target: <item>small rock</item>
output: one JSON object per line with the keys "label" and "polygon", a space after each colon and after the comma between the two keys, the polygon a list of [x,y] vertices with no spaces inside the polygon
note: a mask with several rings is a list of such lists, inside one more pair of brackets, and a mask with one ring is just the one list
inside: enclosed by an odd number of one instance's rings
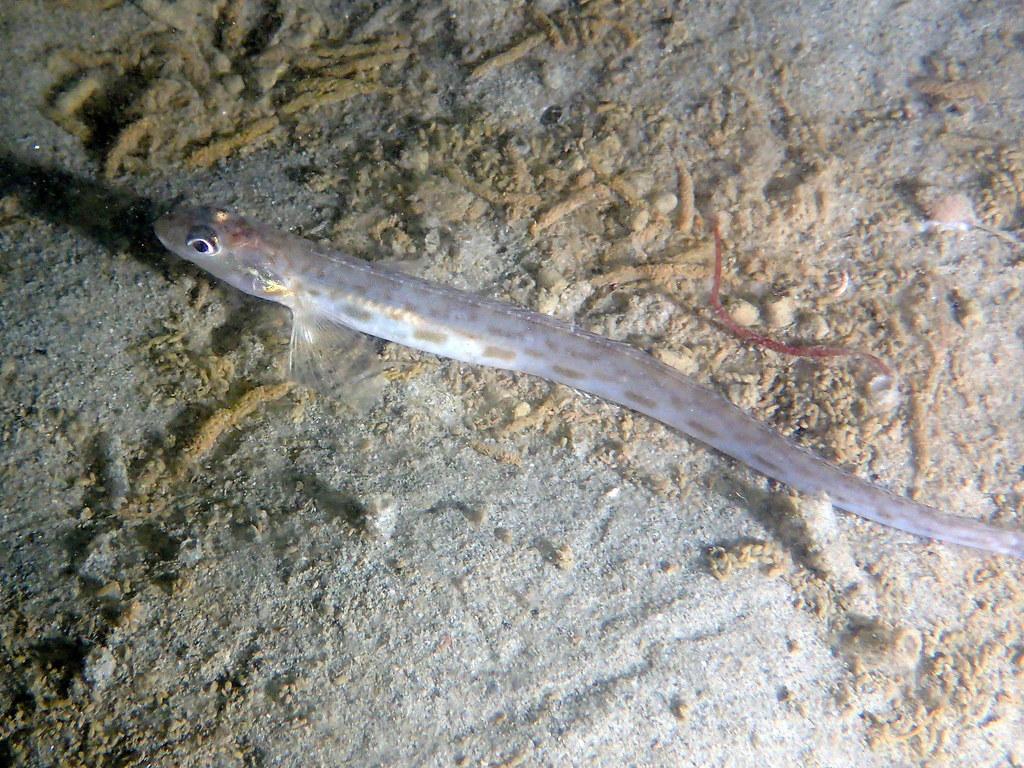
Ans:
{"label": "small rock", "polygon": [[695,375],[699,370],[699,366],[697,362],[689,351],[684,349],[678,352],[662,349],[655,349],[654,354],[659,360],[669,366],[687,375]]}
{"label": "small rock", "polygon": [[630,228],[634,233],[639,232],[646,228],[650,219],[650,213],[645,209],[639,209],[632,217],[630,223]]}
{"label": "small rock", "polygon": [[539,269],[537,273],[537,283],[541,288],[549,290],[561,290],[566,287],[567,282],[561,273],[549,266],[544,266]]}
{"label": "small rock", "polygon": [[827,338],[830,334],[830,329],[824,318],[819,315],[809,315],[802,318],[799,325],[799,333],[801,336],[819,341]]}
{"label": "small rock", "polygon": [[675,210],[678,204],[678,199],[675,194],[667,193],[663,193],[654,196],[650,201],[652,206],[659,214],[666,215]]}
{"label": "small rock", "polygon": [[984,323],[984,316],[980,304],[974,299],[964,295],[957,291],[953,293],[956,301],[956,316],[961,325],[967,329],[979,326]]}
{"label": "small rock", "polygon": [[101,690],[107,687],[112,681],[116,668],[116,662],[112,653],[108,647],[98,646],[91,650],[86,659],[83,671],[83,678],[97,690]]}
{"label": "small rock", "polygon": [[757,324],[760,319],[760,314],[758,308],[754,305],[744,300],[736,300],[730,303],[729,311],[731,316],[736,323],[743,327],[749,327]]}
{"label": "small rock", "polygon": [[785,328],[793,323],[795,315],[795,305],[792,299],[787,297],[781,298],[768,302],[765,308],[766,320],[769,327],[775,329]]}
{"label": "small rock", "polygon": [[365,507],[365,525],[367,533],[372,537],[387,542],[392,536],[397,523],[397,506],[392,498],[387,495],[378,495],[368,501]]}

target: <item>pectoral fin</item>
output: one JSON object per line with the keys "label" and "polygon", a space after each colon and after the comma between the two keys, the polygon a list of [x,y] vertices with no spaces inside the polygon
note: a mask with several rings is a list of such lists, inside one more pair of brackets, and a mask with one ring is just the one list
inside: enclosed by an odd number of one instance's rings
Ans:
{"label": "pectoral fin", "polygon": [[294,310],[289,360],[289,374],[295,381],[320,393],[345,402],[358,412],[364,412],[373,406],[379,399],[386,381],[383,376],[383,367],[377,353],[376,342],[372,337],[333,322],[323,314],[297,306]]}

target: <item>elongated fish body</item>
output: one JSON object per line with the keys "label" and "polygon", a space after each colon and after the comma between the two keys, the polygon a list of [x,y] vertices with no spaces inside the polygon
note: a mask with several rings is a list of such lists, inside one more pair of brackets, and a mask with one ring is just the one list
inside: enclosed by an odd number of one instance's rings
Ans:
{"label": "elongated fish body", "polygon": [[945,513],[884,490],[825,461],[758,422],[718,394],[636,348],[588,332],[545,315],[447,287],[359,260],[312,242],[213,208],[186,208],[172,212],[155,223],[156,234],[168,249],[247,293],[284,304],[294,312],[293,351],[297,338],[315,336],[315,327],[334,324],[459,361],[532,374],[581,390],[647,415],[742,462],[766,476],[807,494],[825,494],[836,507],[915,535],[1024,558],[1024,533]]}

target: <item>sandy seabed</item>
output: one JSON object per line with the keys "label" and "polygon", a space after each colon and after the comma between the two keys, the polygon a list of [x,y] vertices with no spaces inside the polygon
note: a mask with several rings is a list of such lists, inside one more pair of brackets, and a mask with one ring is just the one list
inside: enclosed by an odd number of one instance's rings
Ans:
{"label": "sandy seabed", "polygon": [[[800,497],[657,423],[563,387],[380,344],[390,381],[375,401],[354,403],[344,389],[320,395],[287,382],[288,311],[244,296],[164,251],[152,236],[151,221],[178,200],[223,205],[370,259],[402,260],[428,278],[540,310],[649,350],[806,446],[887,487],[954,512],[1024,529],[1021,422],[1021,248],[1013,242],[1024,224],[1024,20],[1018,2],[786,3],[331,2],[23,0],[0,9],[0,766],[625,765],[629,766],[1024,766],[1024,565],[1010,559],[911,538]],[[741,343],[715,323],[709,308],[710,216],[727,224],[726,305],[747,326],[789,341],[839,344],[887,359],[899,388],[881,399],[858,361],[791,359]],[[927,224],[952,196],[967,203],[944,228]]]}

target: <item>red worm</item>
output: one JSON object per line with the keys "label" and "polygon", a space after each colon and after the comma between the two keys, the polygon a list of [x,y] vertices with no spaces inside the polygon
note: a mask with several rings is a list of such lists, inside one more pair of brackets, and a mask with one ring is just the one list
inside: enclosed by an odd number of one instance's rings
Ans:
{"label": "red worm", "polygon": [[714,275],[710,303],[718,320],[736,337],[748,343],[786,355],[801,357],[826,358],[849,356],[857,356],[865,359],[885,375],[892,378],[894,372],[882,359],[870,353],[842,347],[819,345],[791,345],[765,335],[754,332],[740,325],[728,312],[721,303],[720,297],[723,257],[723,245],[718,217],[714,217],[715,260]]}

